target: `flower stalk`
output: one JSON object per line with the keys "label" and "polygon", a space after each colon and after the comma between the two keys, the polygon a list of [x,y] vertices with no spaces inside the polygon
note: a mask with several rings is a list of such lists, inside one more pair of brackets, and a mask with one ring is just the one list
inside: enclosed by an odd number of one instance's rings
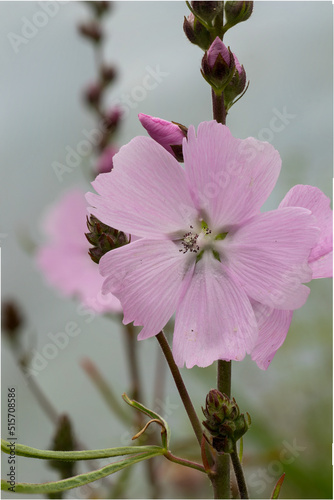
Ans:
{"label": "flower stalk", "polygon": [[234,444],[234,448],[231,454],[231,458],[233,465],[234,470],[237,481],[240,497],[242,499],[249,499],[249,497],[246,483],[241,463],[238,454],[236,444]]}
{"label": "flower stalk", "polygon": [[202,427],[194,408],[184,383],[179,369],[176,364],[171,350],[167,340],[162,330],[156,337],[158,341],[163,352],[170,369],[176,385],[180,396],[185,408],[199,444],[201,445],[202,438],[203,432]]}

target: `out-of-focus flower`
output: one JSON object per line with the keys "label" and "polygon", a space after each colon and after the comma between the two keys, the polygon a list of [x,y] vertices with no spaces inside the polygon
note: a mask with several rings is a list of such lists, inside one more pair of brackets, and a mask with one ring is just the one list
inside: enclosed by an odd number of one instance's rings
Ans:
{"label": "out-of-focus flower", "polygon": [[187,128],[183,125],[171,122],[155,117],[140,113],[138,116],[141,123],[152,138],[180,161],[183,161],[182,150],[182,144],[183,140],[187,135]]}
{"label": "out-of-focus flower", "polygon": [[122,308],[118,299],[111,294],[103,295],[101,291],[103,279],[99,273],[98,266],[93,262],[88,254],[89,244],[85,235],[87,231],[87,207],[83,192],[75,189],[68,192],[54,205],[45,218],[43,227],[49,241],[38,249],[36,258],[38,266],[43,272],[48,283],[56,288],[66,296],[77,296],[84,306],[99,313],[108,312],[121,312]]}
{"label": "out-of-focus flower", "polygon": [[105,279],[103,286],[104,293],[114,293],[121,301],[124,312],[124,322],[143,326],[138,339],[143,339],[157,335],[176,310],[173,352],[178,366],[207,366],[217,359],[240,360],[254,349],[258,338],[259,326],[253,306],[254,302],[276,309],[288,311],[301,307],[306,301],[310,290],[303,283],[312,280],[312,270],[308,264],[309,255],[319,240],[320,228],[310,210],[301,207],[287,206],[262,214],[260,209],[275,185],[280,171],[281,161],[279,154],[269,143],[263,143],[253,138],[242,140],[234,138],[226,126],[212,121],[200,123],[196,137],[194,126],[189,128],[187,140],[183,142],[184,168],[156,142],[147,137],[136,137],[114,157],[114,168],[111,173],[98,176],[93,185],[98,194],[88,193],[87,200],[92,206],[91,213],[107,225],[118,228],[124,232],[137,234],[142,239],[106,253],[101,259],[100,270]]}
{"label": "out-of-focus flower", "polygon": [[93,106],[95,106],[99,104],[101,96],[102,89],[100,84],[98,83],[91,83],[87,88],[84,93],[84,96],[87,103]]}
{"label": "out-of-focus flower", "polygon": [[111,171],[113,167],[113,159],[114,155],[118,152],[117,148],[113,146],[107,146],[103,151],[99,157],[96,162],[96,172],[97,174],[102,173],[106,173]]}
{"label": "out-of-focus flower", "polygon": [[[312,271],[312,279],[332,277],[333,273],[333,215],[330,205],[330,200],[322,191],[315,187],[306,185],[295,185],[287,194],[280,204],[278,208],[293,207],[302,207],[311,211],[316,220],[316,224],[321,230],[308,258],[308,263]],[[252,358],[258,365],[261,369],[267,369],[279,348],[283,344],[289,329],[292,319],[293,311],[275,309],[256,302],[253,306],[259,327],[259,337],[256,345],[252,353]],[[292,275],[290,279],[295,279]]]}

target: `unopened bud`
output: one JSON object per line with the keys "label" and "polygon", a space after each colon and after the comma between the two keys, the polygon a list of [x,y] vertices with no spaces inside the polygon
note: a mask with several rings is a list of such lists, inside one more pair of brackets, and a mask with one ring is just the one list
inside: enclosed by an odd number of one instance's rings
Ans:
{"label": "unopened bud", "polygon": [[[74,450],[76,446],[73,433],[71,421],[67,415],[61,415],[58,420],[56,432],[53,438],[51,449],[55,451],[70,451]],[[73,476],[75,473],[75,462],[69,462],[63,461],[51,460],[49,463],[50,467],[58,470],[63,480],[64,479]]]}
{"label": "unopened bud", "polygon": [[115,67],[104,64],[101,68],[101,77],[102,79],[104,84],[108,84],[114,81],[117,75],[117,71]]}
{"label": "unopened bud", "polygon": [[184,18],[183,30],[189,41],[194,44],[197,45],[204,50],[208,49],[211,43],[211,36],[210,31],[205,28],[195,17],[192,13],[189,16]]}
{"label": "unopened bud", "polygon": [[216,17],[223,9],[223,2],[219,1],[203,1],[197,0],[191,2],[191,6],[194,14],[207,23],[211,25]]}
{"label": "unopened bud", "polygon": [[138,116],[141,123],[152,138],[162,146],[179,161],[183,161],[182,146],[183,139],[187,136],[187,129],[184,125],[174,122],[170,122],[165,120],[140,113]]}
{"label": "unopened bud", "polygon": [[2,301],[1,321],[1,325],[3,332],[7,334],[9,338],[13,339],[17,337],[17,335],[24,321],[22,314],[18,306],[15,301],[12,300]]}
{"label": "unopened bud", "polygon": [[253,1],[225,1],[225,13],[227,24],[230,28],[231,27],[239,23],[247,20],[251,16],[253,9]]}
{"label": "unopened bud", "polygon": [[90,86],[85,90],[84,95],[86,102],[91,105],[94,106],[98,105],[100,101],[102,90],[101,86],[98,84],[93,83],[93,84],[88,85]]}
{"label": "unopened bud", "polygon": [[239,62],[235,54],[233,54],[234,59],[235,63],[235,69],[234,74],[231,80],[225,88],[224,91],[224,97],[225,107],[227,111],[233,104],[233,100],[243,92],[246,86],[246,73],[244,68]]}
{"label": "unopened bud", "polygon": [[101,41],[102,35],[102,31],[100,25],[100,24],[95,21],[90,21],[92,22],[83,23],[78,26],[78,27],[80,34],[92,40],[97,43]]}
{"label": "unopened bud", "polygon": [[240,414],[239,408],[234,398],[232,401],[226,395],[215,389],[209,392],[206,398],[206,406],[202,409],[206,419],[203,424],[209,432],[212,446],[219,452],[230,453],[234,450],[235,444],[247,431],[251,423],[249,415]]}
{"label": "unopened bud", "polygon": [[231,80],[233,76],[235,68],[235,63],[233,55],[230,50],[225,45],[219,37],[217,37],[204,55],[202,61],[202,67],[201,72],[206,81],[211,85],[215,92],[220,93],[224,90],[227,85]]}
{"label": "unopened bud", "polygon": [[99,263],[102,256],[113,249],[121,247],[128,243],[127,236],[122,232],[108,226],[98,220],[95,216],[91,215],[89,220],[87,216],[87,226],[90,232],[85,234],[87,239],[93,246],[88,252],[91,258],[95,263]]}

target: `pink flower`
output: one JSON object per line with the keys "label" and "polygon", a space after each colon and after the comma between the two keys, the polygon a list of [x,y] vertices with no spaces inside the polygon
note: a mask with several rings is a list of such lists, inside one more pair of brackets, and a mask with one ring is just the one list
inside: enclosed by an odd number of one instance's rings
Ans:
{"label": "pink flower", "polygon": [[117,148],[113,146],[107,146],[97,160],[96,165],[96,169],[97,173],[106,173],[111,171],[113,167],[113,159],[114,155],[118,152]]}
{"label": "pink flower", "polygon": [[[333,255],[333,222],[332,211],[330,208],[330,199],[316,187],[304,185],[295,185],[287,194],[280,204],[279,208],[292,207],[302,207],[311,211],[316,220],[317,225],[321,231],[314,245],[308,258],[308,263],[312,271],[312,279],[332,277],[333,273],[333,267],[332,263]],[[257,303],[253,303],[253,307],[256,315],[259,327],[259,337],[255,347],[252,353],[252,358],[258,365],[262,369],[267,369],[278,349],[283,344],[291,323],[293,312],[288,310],[280,310],[271,308]]]}
{"label": "pink flower", "polygon": [[184,168],[160,146],[150,138],[138,137],[122,148],[115,158],[112,172],[98,176],[92,185],[99,194],[87,193],[87,199],[92,206],[91,212],[103,222],[127,233],[137,234],[143,238],[106,254],[100,260],[100,270],[104,277],[103,292],[115,294],[121,301],[124,313],[124,322],[143,326],[138,339],[143,339],[156,335],[176,311],[175,329],[173,343],[174,358],[179,366],[207,366],[217,359],[240,360],[256,346],[259,331],[254,302],[274,309],[291,310],[301,307],[307,299],[310,290],[303,284],[312,278],[312,271],[308,264],[309,255],[319,236],[320,230],[309,209],[297,207],[284,207],[265,213],[260,213],[260,208],[275,186],[280,170],[281,162],[278,152],[268,143],[263,143],[252,138],[242,140],[234,138],[226,126],[211,121],[199,124],[196,138],[194,126],[188,130],[188,140],[183,140]]}
{"label": "pink flower", "polygon": [[140,113],[138,116],[140,121],[143,126],[147,131],[152,138],[162,146],[170,153],[175,157],[173,149],[172,151],[171,145],[182,145],[182,142],[186,134],[186,127],[183,132],[180,127],[176,124],[165,120]]}
{"label": "pink flower", "polygon": [[43,272],[48,283],[56,288],[66,296],[77,296],[84,306],[99,313],[108,312],[122,312],[119,300],[112,294],[102,295],[101,290],[103,279],[99,273],[98,266],[89,258],[88,251],[90,245],[86,239],[85,234],[88,230],[86,225],[87,207],[83,193],[79,190],[71,190],[64,195],[59,202],[52,207],[44,221],[44,230],[49,239],[48,243],[40,247],[37,253],[37,265]]}

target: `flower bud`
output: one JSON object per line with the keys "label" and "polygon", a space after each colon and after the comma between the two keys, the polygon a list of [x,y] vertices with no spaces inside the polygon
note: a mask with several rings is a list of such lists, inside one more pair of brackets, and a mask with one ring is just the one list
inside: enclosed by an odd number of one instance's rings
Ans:
{"label": "flower bud", "polygon": [[97,160],[96,165],[96,170],[97,174],[106,173],[110,172],[112,170],[113,166],[113,159],[114,155],[118,152],[118,149],[113,146],[107,146]]}
{"label": "flower bud", "polygon": [[98,84],[92,83],[94,84],[90,84],[88,88],[86,89],[84,93],[84,97],[86,101],[89,105],[94,106],[98,105],[100,101],[102,90],[100,85]]}
{"label": "flower bud", "polygon": [[[58,420],[56,432],[53,438],[51,449],[55,451],[73,451],[76,447],[75,441],[74,439],[71,421],[67,415],[61,415]],[[60,461],[56,460],[52,460],[49,462],[49,466],[59,471],[62,479],[75,475],[75,462]]]}
{"label": "flower bud", "polygon": [[203,56],[201,73],[206,80],[213,88],[217,93],[221,93],[232,78],[235,70],[235,63],[233,55],[230,50],[225,45],[219,37],[216,38],[207,51]]}
{"label": "flower bud", "polygon": [[90,21],[92,22],[83,23],[78,26],[78,27],[80,34],[92,40],[97,43],[101,41],[102,35],[100,24],[95,21]]}
{"label": "flower bud", "polygon": [[185,16],[183,26],[184,32],[190,42],[198,46],[204,50],[208,49],[211,43],[211,36],[210,31],[205,28],[195,17],[192,13],[186,18]]}
{"label": "flower bud", "polygon": [[117,127],[122,117],[122,109],[116,106],[108,111],[104,117],[104,124],[107,130],[113,132]]}
{"label": "flower bud", "polygon": [[109,11],[111,2],[107,1],[88,1],[87,4],[91,6],[95,13],[98,17],[102,16],[104,14]]}
{"label": "flower bud", "polygon": [[218,14],[222,11],[223,7],[223,2],[219,1],[203,1],[197,0],[191,2],[191,6],[195,16],[197,16],[202,20],[211,25]]}
{"label": "flower bud", "polygon": [[227,111],[232,105],[234,99],[244,91],[246,84],[246,73],[244,68],[239,62],[234,53],[233,55],[235,63],[235,70],[233,76],[231,80],[225,88],[224,91],[224,95],[225,107]]}
{"label": "flower bud", "polygon": [[2,301],[1,310],[2,308],[1,315],[1,323],[2,331],[7,334],[10,339],[16,339],[20,329],[24,322],[22,314],[18,306],[15,301],[12,300]]}
{"label": "flower bud", "polygon": [[106,253],[116,248],[118,248],[128,243],[128,239],[124,233],[108,226],[98,220],[95,216],[91,215],[89,220],[87,216],[87,226],[90,232],[85,234],[86,238],[93,247],[89,249],[89,254],[91,258],[95,263],[99,263],[102,256]]}
{"label": "flower bud", "polygon": [[117,72],[115,67],[113,66],[104,64],[101,68],[101,78],[104,84],[107,84],[112,83],[115,79],[117,75]]}
{"label": "flower bud", "polygon": [[226,395],[215,389],[209,392],[206,398],[206,406],[202,409],[206,419],[203,424],[209,432],[211,436],[211,444],[218,452],[231,453],[235,446],[236,441],[240,439],[247,431],[251,423],[249,415],[240,414],[239,408],[234,398],[232,401]]}
{"label": "flower bud", "polygon": [[225,1],[225,13],[227,24],[231,27],[239,23],[247,20],[251,16],[253,9],[253,1]]}
{"label": "flower bud", "polygon": [[182,146],[183,139],[187,136],[187,128],[180,124],[173,122],[169,122],[165,120],[140,113],[138,116],[141,123],[152,138],[162,146],[179,161],[183,161]]}

